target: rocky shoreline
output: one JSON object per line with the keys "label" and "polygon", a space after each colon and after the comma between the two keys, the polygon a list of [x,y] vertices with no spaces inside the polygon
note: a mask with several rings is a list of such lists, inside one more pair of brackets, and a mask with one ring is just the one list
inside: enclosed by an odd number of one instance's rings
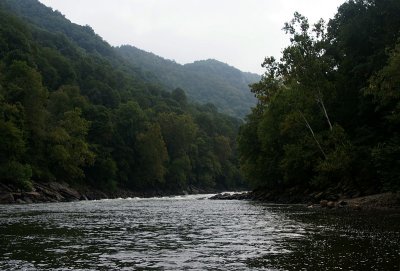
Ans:
{"label": "rocky shoreline", "polygon": [[30,203],[47,202],[74,201],[85,199],[85,196],[78,192],[77,190],[73,189],[67,185],[65,185],[53,182],[45,184],[33,183],[33,189],[29,192],[17,188],[12,185],[8,185],[0,183],[0,204],[11,204],[15,203],[20,204]]}
{"label": "rocky shoreline", "polygon": [[226,193],[221,193],[209,198],[215,200],[246,200],[267,202],[274,203],[290,204],[299,203],[304,204],[309,208],[346,209],[361,210],[395,209],[400,210],[400,192],[395,193],[391,192],[381,193],[372,195],[348,197],[328,197],[326,193],[323,192],[313,193],[302,198],[296,197],[297,201],[293,199],[291,200],[287,200],[287,195],[283,194],[274,194],[271,192],[263,192],[259,190],[249,192],[232,194]]}
{"label": "rocky shoreline", "polygon": [[111,192],[106,192],[89,187],[75,188],[66,183],[51,182],[47,183],[39,183],[33,182],[33,187],[31,191],[27,192],[10,185],[0,183],[0,204],[25,204],[34,203],[57,202],[65,202],[85,200],[93,200],[136,197],[158,197],[175,195],[194,194],[198,194],[214,192],[216,193],[216,191],[207,191],[194,187],[190,187],[185,191],[143,191],[141,192],[124,189],[117,189]]}
{"label": "rocky shoreline", "polygon": [[[260,189],[249,192],[237,193],[219,193],[209,199],[216,200],[247,200],[286,204],[305,204],[308,208],[347,209],[359,210],[378,209],[400,209],[400,192],[395,193],[391,192],[360,196],[357,192],[352,196],[337,194],[333,194],[329,191],[308,193],[308,191],[299,193],[298,189],[293,188],[283,191],[268,191]],[[50,182],[50,183],[35,183],[34,181],[32,191],[27,192],[10,185],[0,183],[0,204],[23,204],[53,202],[65,202],[85,200],[94,200],[120,198],[147,197],[158,197],[189,194],[217,193],[219,191],[204,190],[193,187],[189,187],[186,191],[151,191],[141,192],[123,189],[118,189],[112,192],[106,192],[89,187],[74,188],[65,183]]]}

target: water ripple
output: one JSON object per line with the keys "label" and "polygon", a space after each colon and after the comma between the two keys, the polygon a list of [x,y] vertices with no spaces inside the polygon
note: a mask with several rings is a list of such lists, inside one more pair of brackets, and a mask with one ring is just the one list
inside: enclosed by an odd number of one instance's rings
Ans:
{"label": "water ripple", "polygon": [[[202,200],[197,197],[187,197],[152,199],[122,199],[85,202],[0,206],[0,269],[5,270],[25,269],[30,270],[175,270],[314,270],[342,268],[346,269],[346,259],[353,258],[363,261],[361,266],[395,266],[396,262],[395,256],[398,251],[399,230],[382,230],[379,241],[376,241],[370,231],[363,229],[356,233],[339,215],[321,213],[306,210],[300,206],[274,205],[236,201],[210,201],[201,196]],[[376,257],[375,262],[360,256],[358,248],[370,248],[370,254]],[[375,246],[371,248],[371,240],[375,240]],[[333,253],[334,259],[327,253]],[[338,228],[341,222],[345,224]]]}

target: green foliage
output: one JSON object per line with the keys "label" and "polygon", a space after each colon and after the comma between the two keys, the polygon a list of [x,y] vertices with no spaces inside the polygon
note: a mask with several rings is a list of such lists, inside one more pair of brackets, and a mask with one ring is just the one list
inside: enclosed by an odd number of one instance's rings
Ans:
{"label": "green foliage", "polygon": [[15,126],[11,121],[0,120],[0,145],[1,161],[3,162],[9,159],[16,159],[20,158],[25,151],[25,140],[24,142],[22,131]]}
{"label": "green foliage", "polygon": [[284,49],[280,61],[276,61],[273,57],[265,59],[263,66],[266,70],[259,83],[252,85],[252,90],[259,101],[258,105],[247,118],[247,123],[241,128],[239,138],[239,147],[242,171],[255,187],[277,188],[299,186],[316,189],[335,188],[348,185],[369,191],[394,190],[399,189],[398,144],[400,63],[398,42],[400,30],[400,22],[395,14],[400,13],[399,1],[356,0],[347,2],[340,7],[337,14],[329,23],[327,29],[324,22],[320,21],[311,26],[306,18],[298,13],[294,14],[293,20],[286,24],[283,30],[290,35],[290,45]]}
{"label": "green foliage", "polygon": [[386,136],[380,138],[379,142],[372,148],[371,153],[373,164],[376,169],[379,178],[383,185],[383,189],[387,191],[391,190],[396,191],[400,190],[400,182],[398,176],[400,176],[399,158],[400,152],[400,136],[399,132],[400,118],[400,44],[398,41],[396,46],[391,53],[387,64],[371,78],[369,87],[365,89],[365,95],[373,97],[376,105],[375,109],[376,113],[381,117],[382,129]]}
{"label": "green foliage", "polygon": [[400,164],[399,160],[400,150],[400,138],[398,137],[387,141],[386,143],[379,144],[372,149],[372,156],[374,165],[377,171],[377,173],[383,184],[383,191],[400,191],[400,183],[399,179],[400,173]]}
{"label": "green foliage", "polygon": [[81,117],[81,112],[78,108],[73,110],[64,112],[63,117],[51,128],[52,130],[49,134],[50,147],[49,148],[49,158],[51,159],[51,163],[54,168],[54,174],[57,179],[71,181],[85,177],[82,167],[86,165],[90,165],[93,163],[94,155],[89,149],[89,145],[85,140],[87,132],[89,128],[89,122]]}
{"label": "green foliage", "polygon": [[195,139],[198,127],[197,126],[189,115],[178,115],[174,113],[163,113],[159,115],[159,121],[163,137],[167,145],[168,153],[172,159],[177,158],[186,154],[187,154],[192,144]]}
{"label": "green foliage", "polygon": [[396,126],[400,124],[400,40],[394,49],[390,54],[389,63],[369,79],[370,85],[365,90],[365,94],[374,98],[376,105],[376,111],[380,113],[387,121],[387,124],[391,126]]}
{"label": "green foliage", "polygon": [[25,164],[22,164],[16,161],[12,160],[11,160],[6,163],[1,165],[0,168],[0,173],[2,177],[2,180],[7,182],[16,184],[18,187],[26,191],[31,191],[32,187],[31,179],[32,175],[32,170],[30,166]]}
{"label": "green foliage", "polygon": [[[190,187],[230,189],[243,185],[243,179],[238,172],[238,162],[235,156],[236,148],[235,136],[242,121],[219,113],[214,105],[197,105],[189,102],[185,90],[176,87],[172,90],[168,80],[160,80],[129,61],[120,56],[120,49],[113,48],[96,35],[90,27],[73,24],[58,12],[54,12],[35,0],[3,0],[0,5],[0,181],[14,183],[25,189],[29,189],[32,181],[54,181],[93,186],[105,190],[129,188],[139,190],[167,190],[171,192],[179,192]],[[210,90],[215,86],[203,77],[190,84],[200,86],[208,84],[206,88]],[[238,79],[233,77],[242,74],[232,68],[226,75],[237,81],[255,75],[247,75]],[[227,66],[220,63],[213,63],[216,72],[223,73]]]}
{"label": "green foliage", "polygon": [[173,99],[177,101],[177,102],[183,106],[187,104],[187,98],[185,93],[184,90],[180,89],[181,88],[176,88],[176,89],[172,91],[171,95]]}
{"label": "green foliage", "polygon": [[167,165],[169,157],[165,143],[162,137],[160,125],[156,124],[152,124],[146,131],[137,135],[137,147],[139,159],[139,165],[140,173],[138,173],[141,188],[148,186],[156,188],[165,182],[164,178],[167,171]]}
{"label": "green foliage", "polygon": [[86,173],[87,181],[91,186],[97,187],[106,191],[113,191],[117,188],[118,184],[117,179],[118,181],[117,175],[118,177],[117,171],[118,169],[117,164],[113,158],[109,156],[106,150],[95,150],[96,155],[95,162],[90,167],[86,169]]}

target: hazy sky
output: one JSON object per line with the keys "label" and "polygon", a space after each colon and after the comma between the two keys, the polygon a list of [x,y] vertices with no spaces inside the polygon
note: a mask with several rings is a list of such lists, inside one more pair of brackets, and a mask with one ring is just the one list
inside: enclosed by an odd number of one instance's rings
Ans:
{"label": "hazy sky", "polygon": [[260,66],[265,56],[272,56],[279,57],[282,50],[288,43],[288,38],[282,30],[283,24],[292,18],[293,13],[297,11],[309,18],[310,23],[314,23],[320,18],[327,20],[335,15],[337,8],[346,0],[112,0],[39,0],[44,4],[58,10],[73,22],[82,25],[89,25],[108,42],[114,46],[129,44],[183,64],[203,59],[214,58],[245,71],[255,72],[260,74],[264,72]]}

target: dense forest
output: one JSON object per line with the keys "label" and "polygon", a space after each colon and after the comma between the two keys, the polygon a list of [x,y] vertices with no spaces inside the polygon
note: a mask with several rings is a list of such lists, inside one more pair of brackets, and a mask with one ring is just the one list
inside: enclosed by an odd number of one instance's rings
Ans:
{"label": "dense forest", "polygon": [[165,59],[151,53],[146,52],[132,46],[125,45],[117,48],[119,54],[133,65],[139,67],[143,70],[148,72],[148,76],[153,81],[158,81],[172,88],[184,88],[189,98],[201,103],[212,103],[223,113],[243,119],[246,115],[250,113],[250,108],[256,106],[256,100],[253,94],[249,90],[249,84],[260,81],[260,76],[256,74],[243,72],[224,63],[212,59],[204,60],[182,65],[170,60]]}
{"label": "dense forest", "polygon": [[266,70],[260,82],[253,85],[252,90],[258,99],[258,103],[241,129],[239,139],[240,160],[245,177],[255,186],[267,190],[280,190],[299,187],[304,191],[320,191],[326,189],[341,191],[358,191],[358,194],[370,194],[385,191],[398,191],[400,187],[400,8],[400,0],[351,0],[340,6],[336,15],[327,24],[321,20],[312,26],[302,14],[295,13],[294,18],[284,26],[284,31],[290,36],[290,45],[283,50],[280,60],[270,57],[265,59],[263,66]]}
{"label": "dense forest", "polygon": [[137,191],[181,191],[190,187],[209,189],[233,189],[244,185],[238,166],[236,151],[236,137],[241,120],[222,114],[211,104],[200,105],[188,101],[185,91],[180,88],[171,89],[152,79],[156,77],[125,60],[116,49],[107,44],[88,26],[80,26],[72,23],[61,14],[46,7],[35,0],[1,0],[0,5],[0,181],[29,190],[33,182],[64,182],[75,185],[89,186],[109,191],[118,188],[128,188]]}
{"label": "dense forest", "polygon": [[[400,18],[400,2],[396,0],[354,0],[344,3],[328,24],[321,20],[312,25],[299,12],[283,27],[290,39],[290,45],[284,49],[279,60],[269,57],[264,60],[265,75],[250,88],[258,101],[244,123],[231,115],[242,117],[254,101],[243,89],[246,84],[257,81],[257,75],[243,73],[218,61],[210,60],[181,65],[130,46],[111,47],[89,27],[73,24],[58,12],[46,7],[35,0],[2,0],[0,4],[0,181],[29,190],[33,182],[60,182],[93,187],[108,191],[118,188],[140,191],[168,191],[172,193],[193,187],[205,189],[232,189],[246,186],[245,178],[254,188],[278,191],[296,187],[304,191],[319,191],[329,189],[369,194],[400,189]],[[192,101],[208,102],[211,98],[216,104],[197,104]]]}

